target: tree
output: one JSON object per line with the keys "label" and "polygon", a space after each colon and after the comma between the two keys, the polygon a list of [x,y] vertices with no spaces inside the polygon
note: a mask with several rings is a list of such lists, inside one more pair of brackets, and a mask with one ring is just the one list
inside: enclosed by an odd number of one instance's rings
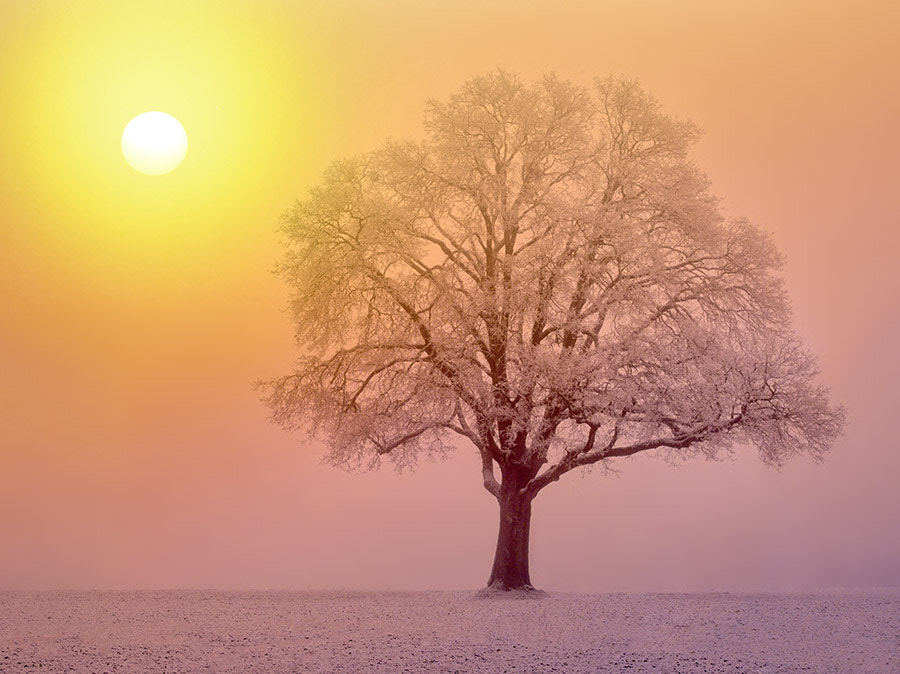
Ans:
{"label": "tree", "polygon": [[532,501],[540,491],[574,469],[650,451],[665,457],[696,455],[717,458],[739,446],[755,446],[764,462],[776,465],[802,451],[819,460],[840,433],[844,417],[814,380],[817,368],[792,331],[789,306],[778,272],[782,262],[769,237],[746,220],[725,219],[703,175],[687,158],[698,127],[665,115],[657,101],[631,79],[601,78],[591,92],[551,75],[529,86],[504,70],[471,80],[445,102],[428,102],[424,141],[390,141],[371,153],[334,163],[316,188],[282,215],[286,253],[276,270],[292,289],[291,309],[301,354],[292,373],[267,383],[266,400],[277,423],[326,439],[333,464],[368,468],[388,456],[401,467],[449,450],[460,436],[477,450],[484,487],[500,504],[499,536],[488,586],[500,589],[530,588],[528,553]]}

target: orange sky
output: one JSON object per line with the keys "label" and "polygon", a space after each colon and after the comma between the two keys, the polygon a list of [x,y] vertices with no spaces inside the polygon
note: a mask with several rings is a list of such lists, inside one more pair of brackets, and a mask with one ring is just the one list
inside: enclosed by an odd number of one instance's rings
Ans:
{"label": "orange sky", "polygon": [[[693,118],[707,133],[694,153],[730,213],[748,216],[772,232],[788,261],[786,275],[801,333],[821,358],[823,380],[848,408],[849,429],[822,467],[798,459],[780,472],[764,469],[750,452],[729,463],[669,466],[646,457],[620,463],[618,476],[569,476],[539,497],[534,514],[532,577],[541,588],[576,590],[772,589],[857,584],[900,584],[900,456],[893,430],[897,393],[898,282],[900,159],[900,10],[895,2],[302,2],[13,2],[0,7],[0,587],[436,588],[481,586],[487,578],[496,532],[496,505],[480,484],[480,465],[469,448],[442,464],[423,464],[414,475],[350,475],[318,464],[319,453],[271,426],[250,382],[285,372],[293,359],[285,292],[268,271],[280,254],[275,229],[279,215],[335,158],[370,149],[388,137],[418,134],[425,98],[447,96],[468,77],[501,65],[530,79],[551,70],[584,84],[607,72],[634,75],[676,115]],[[128,168],[118,148],[122,128],[135,114],[158,108],[184,123],[191,143],[183,166],[165,177],[145,177]]]}

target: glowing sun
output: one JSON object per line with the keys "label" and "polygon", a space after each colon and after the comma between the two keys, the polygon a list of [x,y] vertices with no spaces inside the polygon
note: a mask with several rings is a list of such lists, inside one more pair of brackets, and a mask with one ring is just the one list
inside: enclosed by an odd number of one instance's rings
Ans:
{"label": "glowing sun", "polygon": [[122,134],[121,141],[122,152],[128,164],[141,173],[148,175],[162,175],[170,172],[179,166],[186,155],[188,144],[187,134],[179,121],[167,113],[155,111],[138,114],[127,124]]}

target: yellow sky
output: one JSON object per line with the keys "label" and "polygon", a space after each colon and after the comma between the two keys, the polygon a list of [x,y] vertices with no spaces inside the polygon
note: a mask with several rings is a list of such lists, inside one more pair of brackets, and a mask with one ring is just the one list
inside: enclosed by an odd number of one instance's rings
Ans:
{"label": "yellow sky", "polygon": [[[207,3],[14,3],[12,21],[3,22],[3,92],[16,104],[3,106],[3,127],[15,131],[4,139],[5,185],[15,184],[20,191],[14,196],[33,230],[36,221],[44,230],[34,243],[66,265],[90,262],[105,281],[116,282],[123,273],[136,271],[155,287],[171,279],[152,270],[162,259],[168,268],[206,248],[206,259],[223,254],[217,247],[234,245],[240,223],[253,216],[268,185],[282,181],[321,122],[312,91],[322,91],[302,34],[292,36],[275,11],[258,15],[249,4]],[[118,141],[125,124],[138,113],[160,109],[179,118],[189,134],[191,151],[177,173],[155,179],[135,174],[122,160]]]}
{"label": "yellow sky", "polygon": [[[481,585],[493,544],[495,517],[469,453],[419,476],[348,477],[317,464],[316,455],[268,424],[250,382],[284,372],[293,356],[283,288],[268,273],[279,253],[275,230],[279,213],[310,188],[330,160],[372,148],[388,137],[419,134],[424,100],[445,97],[469,77],[501,65],[530,79],[551,70],[584,84],[610,72],[636,76],[674,115],[693,118],[707,133],[694,155],[730,211],[750,217],[772,232],[788,260],[787,278],[804,338],[822,356],[823,376],[850,410],[850,435],[814,479],[809,466],[789,467],[785,474],[758,472],[755,464],[683,467],[674,482],[669,468],[636,463],[619,482],[574,478],[536,508],[535,578],[571,579],[572,588],[684,587],[695,575],[725,587],[783,582],[769,562],[787,545],[797,566],[784,577],[803,580],[803,561],[839,553],[842,534],[863,550],[857,574],[900,565],[900,550],[882,535],[900,504],[884,492],[899,468],[883,418],[894,394],[887,375],[896,372],[898,209],[900,138],[900,21],[897,3],[834,1],[552,2],[548,1],[332,2],[130,2],[11,2],[0,3],[0,462],[0,586],[323,586],[340,584],[403,587],[405,578],[436,588],[427,569],[440,568],[449,586]],[[189,137],[189,152],[179,169],[160,178],[141,175],[127,166],[118,144],[126,122],[148,109],[178,117]],[[606,524],[602,535],[646,561],[610,563],[602,548],[564,530],[551,535],[553,513],[564,519],[609,507],[609,495],[645,514],[648,523]],[[705,526],[721,533],[723,541],[705,559],[747,559],[729,571],[694,573],[690,545],[703,547]],[[667,522],[644,504],[683,497],[704,526]],[[426,543],[415,564],[397,566],[390,546],[407,545],[409,530]],[[679,571],[661,571],[648,552],[659,535],[682,564]],[[773,533],[756,524],[751,509],[774,515],[781,507],[800,513]],[[575,554],[614,565],[603,577],[624,579],[621,584],[592,584],[590,564],[571,561]],[[339,560],[356,556],[352,541],[367,541],[378,575]],[[283,532],[321,546],[314,559],[300,544],[284,546]],[[737,535],[721,521],[702,517],[717,510],[730,513]],[[450,509],[441,534],[428,522]],[[602,537],[594,520],[584,520],[592,541]],[[845,528],[829,535],[821,514]],[[686,484],[699,491],[696,503],[677,488]],[[329,496],[336,490],[355,495],[341,504]],[[870,447],[866,461],[853,458],[858,447]],[[805,547],[798,531],[818,532]],[[732,486],[707,494],[709,481]],[[871,531],[854,529],[852,520],[870,522]]]}

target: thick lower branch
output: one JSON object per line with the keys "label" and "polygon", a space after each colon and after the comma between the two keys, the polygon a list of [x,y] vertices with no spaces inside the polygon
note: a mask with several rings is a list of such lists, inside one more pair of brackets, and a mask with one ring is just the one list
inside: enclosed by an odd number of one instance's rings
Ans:
{"label": "thick lower branch", "polygon": [[[588,436],[581,450],[573,452],[567,452],[563,458],[544,472],[530,480],[523,490],[527,494],[534,495],[541,489],[552,482],[557,480],[564,474],[576,466],[579,459],[591,451],[595,443],[599,425],[592,424],[589,429]],[[610,449],[618,439],[619,428],[616,424],[610,439],[601,451]]]}
{"label": "thick lower branch", "polygon": [[665,447],[679,449],[683,449],[730,429],[737,425],[742,420],[742,415],[738,415],[726,422],[705,427],[666,438],[657,438],[642,442],[615,447],[615,443],[618,437],[618,427],[615,428],[611,438],[603,448],[593,449],[596,427],[592,426],[583,450],[566,454],[560,461],[532,479],[523,489],[523,493],[533,495],[552,482],[559,480],[562,475],[577,467],[591,465],[605,459],[627,457],[642,452]]}
{"label": "thick lower branch", "polygon": [[500,483],[496,480],[493,467],[493,460],[488,452],[481,450],[482,462],[482,466],[483,484],[486,490],[498,499],[500,498],[501,487]]}

